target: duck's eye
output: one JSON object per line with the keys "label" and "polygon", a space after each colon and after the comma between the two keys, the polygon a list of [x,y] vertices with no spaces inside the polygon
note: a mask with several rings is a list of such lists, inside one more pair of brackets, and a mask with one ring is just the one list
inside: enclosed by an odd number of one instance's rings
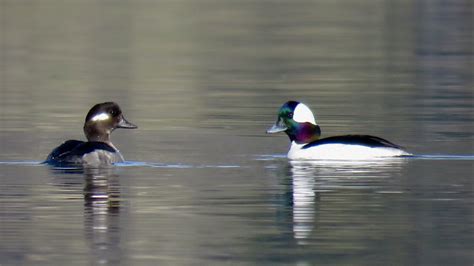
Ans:
{"label": "duck's eye", "polygon": [[118,114],[119,113],[115,110],[110,110],[110,114],[113,116],[117,116]]}
{"label": "duck's eye", "polygon": [[290,112],[288,115],[289,118],[292,119],[294,114],[293,112]]}

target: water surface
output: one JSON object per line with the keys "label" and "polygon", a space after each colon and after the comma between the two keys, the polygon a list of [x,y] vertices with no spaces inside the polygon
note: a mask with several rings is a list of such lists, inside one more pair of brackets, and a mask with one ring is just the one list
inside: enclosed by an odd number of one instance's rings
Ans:
{"label": "water surface", "polygon": [[[459,0],[443,4],[426,1],[214,1],[73,1],[0,1],[0,81],[0,199],[0,265],[187,265],[191,264],[294,265],[472,265],[474,261],[473,193],[474,152],[473,43],[472,2]],[[370,134],[386,138],[414,153],[416,157],[392,160],[348,162],[340,161],[289,161],[284,157],[289,145],[286,136],[268,136],[263,132],[275,121],[278,108],[289,99],[304,101],[314,112],[324,136],[353,133]],[[85,114],[94,103],[112,100],[119,102],[128,120],[140,126],[138,130],[116,130],[112,139],[128,161],[115,167],[102,169],[56,169],[40,164],[53,147],[68,138],[83,139],[82,125]]]}

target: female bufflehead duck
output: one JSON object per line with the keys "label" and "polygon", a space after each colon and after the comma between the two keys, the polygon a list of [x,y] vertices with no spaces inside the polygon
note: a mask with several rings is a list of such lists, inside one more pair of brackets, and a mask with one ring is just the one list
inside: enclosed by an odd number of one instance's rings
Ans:
{"label": "female bufflehead duck", "polygon": [[321,132],[320,128],[316,123],[313,114],[309,108],[302,103],[294,101],[289,101],[280,108],[277,121],[274,126],[267,130],[267,133],[273,133],[284,132],[290,137],[291,145],[288,155],[288,159],[333,159],[337,160],[352,159],[368,159],[388,157],[406,156],[411,154],[404,151],[401,147],[386,140],[378,137],[367,135],[352,135],[336,136],[320,139]]}
{"label": "female bufflehead duck", "polygon": [[56,165],[71,164],[93,165],[94,166],[111,164],[125,161],[119,150],[110,142],[110,134],[115,128],[120,128],[134,129],[138,127],[125,119],[119,106],[113,102],[106,102],[97,104],[91,108],[86,117],[83,129],[87,139],[87,142],[76,140],[68,140],[53,150],[48,156],[45,163]]}

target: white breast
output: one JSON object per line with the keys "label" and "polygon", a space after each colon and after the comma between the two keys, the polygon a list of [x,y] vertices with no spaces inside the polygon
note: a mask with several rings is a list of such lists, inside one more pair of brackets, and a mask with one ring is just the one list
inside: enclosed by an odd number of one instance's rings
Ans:
{"label": "white breast", "polygon": [[101,150],[99,149],[92,152],[83,155],[82,158],[82,163],[85,165],[90,166],[94,166],[109,165],[120,162],[124,162],[124,161],[123,157],[119,151],[113,153],[105,150]]}
{"label": "white breast", "polygon": [[324,144],[311,147],[307,149],[301,149],[306,144],[299,144],[292,142],[290,149],[287,155],[289,159],[308,159],[331,160],[361,160],[402,156],[411,155],[411,154],[399,149],[388,147],[381,147],[373,148],[361,145],[335,144]]}

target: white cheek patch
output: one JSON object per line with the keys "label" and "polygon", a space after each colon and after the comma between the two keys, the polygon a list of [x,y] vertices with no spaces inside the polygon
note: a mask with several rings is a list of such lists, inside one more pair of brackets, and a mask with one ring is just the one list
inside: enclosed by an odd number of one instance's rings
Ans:
{"label": "white cheek patch", "polygon": [[91,121],[102,121],[110,119],[110,115],[106,113],[101,113],[96,115],[91,118]]}
{"label": "white cheek patch", "polygon": [[315,125],[316,125],[316,122],[313,114],[311,110],[305,105],[301,103],[299,103],[296,107],[294,111],[293,120],[299,123],[302,123],[309,122]]}

